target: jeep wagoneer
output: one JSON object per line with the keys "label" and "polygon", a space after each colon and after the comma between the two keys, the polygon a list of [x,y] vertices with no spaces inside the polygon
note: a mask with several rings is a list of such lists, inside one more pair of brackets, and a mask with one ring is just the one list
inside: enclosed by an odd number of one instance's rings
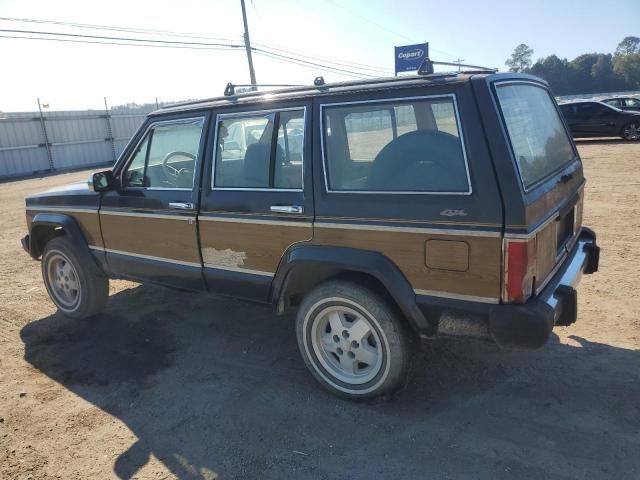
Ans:
{"label": "jeep wagoneer", "polygon": [[351,398],[367,398],[397,389],[405,381],[415,339],[454,334],[488,338],[508,348],[538,348],[546,342],[555,326],[568,326],[577,319],[576,285],[581,275],[597,271],[599,254],[594,232],[582,226],[585,181],[581,161],[547,84],[533,76],[485,73],[423,75],[301,87],[228,96],[170,106],[150,114],[112,169],[92,175],[88,185],[78,184],[26,198],[28,231],[22,243],[33,258],[41,259],[43,278],[50,296],[61,312],[76,319],[97,315],[107,304],[109,278],[125,278],[271,303],[277,313],[297,310],[296,330],[301,355],[314,377],[332,392]]}

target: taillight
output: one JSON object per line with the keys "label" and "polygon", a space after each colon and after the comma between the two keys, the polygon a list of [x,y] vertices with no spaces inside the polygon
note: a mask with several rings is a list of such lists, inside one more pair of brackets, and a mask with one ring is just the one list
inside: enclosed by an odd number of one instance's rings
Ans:
{"label": "taillight", "polygon": [[536,244],[535,237],[527,240],[519,239],[505,239],[504,279],[503,292],[503,301],[510,303],[523,303],[531,296],[534,286],[535,265],[536,259]]}

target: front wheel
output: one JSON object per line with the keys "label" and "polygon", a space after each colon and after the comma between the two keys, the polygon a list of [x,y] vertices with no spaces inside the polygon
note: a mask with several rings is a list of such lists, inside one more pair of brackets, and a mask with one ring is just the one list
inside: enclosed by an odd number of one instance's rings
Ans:
{"label": "front wheel", "polygon": [[640,140],[640,122],[630,122],[623,127],[622,132],[622,136],[624,140],[631,141]]}
{"label": "front wheel", "polygon": [[326,388],[340,396],[352,399],[371,398],[397,389],[405,383],[408,370],[410,341],[400,317],[385,299],[368,289],[351,282],[335,281],[318,286],[305,297],[298,311],[297,320],[297,338],[300,351],[307,366],[316,379]]}
{"label": "front wheel", "polygon": [[72,318],[83,319],[99,313],[103,308],[108,298],[109,288],[108,279],[91,260],[82,262],[73,245],[63,236],[52,238],[46,245],[42,257],[42,274],[46,288],[51,299],[63,314]]}

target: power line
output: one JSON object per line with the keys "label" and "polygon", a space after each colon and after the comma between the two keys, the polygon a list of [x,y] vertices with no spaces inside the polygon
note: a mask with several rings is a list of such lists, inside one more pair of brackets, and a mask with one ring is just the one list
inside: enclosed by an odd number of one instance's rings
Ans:
{"label": "power line", "polygon": [[[148,34],[154,34],[163,36],[220,40],[226,37],[214,37],[203,35],[193,32],[181,32],[162,30],[123,27],[110,25],[87,24],[83,23],[7,17],[0,17],[1,21],[28,22],[40,24],[49,24],[69,26],[76,28],[80,28]],[[335,65],[339,67],[354,67],[374,73],[391,74],[389,69],[381,67],[344,60],[335,60],[331,58],[307,55],[301,52],[284,48],[279,45],[257,42],[254,43],[268,50],[273,50],[277,53],[282,53],[297,57],[303,57],[309,60]],[[173,44],[183,44],[206,46],[212,46],[207,42],[184,42],[180,40],[162,40],[138,38],[127,38],[82,34],[74,34],[81,38],[122,41],[131,42],[145,42],[154,43],[165,42]],[[68,36],[73,34],[61,32],[47,32],[15,30],[16,33],[21,33]],[[240,48],[244,45],[234,44],[232,48]],[[242,37],[238,37],[237,41],[242,41]],[[85,42],[89,43],[100,43],[98,42]],[[0,30],[1,32],[10,30]],[[107,44],[111,43],[101,42]]]}
{"label": "power line", "polygon": [[374,72],[390,73],[390,69],[382,67],[343,60],[340,61],[331,59],[326,57],[307,55],[299,51],[293,50],[285,49],[275,44],[253,41],[252,44],[259,46],[275,51],[313,60],[324,61],[337,65],[349,67],[359,67],[360,69],[367,70]]}
{"label": "power line", "polygon": [[219,46],[233,48],[243,48],[244,46],[239,44],[217,43],[195,42],[177,41],[150,39],[144,39],[128,37],[122,37],[102,36],[82,34],[63,33],[40,31],[9,29],[0,29],[0,32],[20,34],[41,35],[47,35],[78,38],[108,40],[118,40],[132,42],[144,42],[162,44],[176,44],[198,46]]}
{"label": "power line", "polygon": [[308,61],[264,50],[263,49],[254,47],[253,50],[259,55],[266,56],[288,62],[306,66],[312,66],[322,68],[331,71],[335,73],[339,73],[358,78],[375,78],[376,76],[350,70],[334,67],[327,65]]}
{"label": "power line", "polygon": [[[405,35],[395,31],[360,14],[338,3],[333,0],[327,0],[332,4],[337,7],[347,12],[365,22],[375,26],[391,34],[410,42],[415,43],[419,43],[413,39]],[[430,51],[438,52],[451,57],[455,57],[458,56],[438,49],[432,48],[430,44]]]}
{"label": "power line", "polygon": [[5,17],[0,17],[0,21],[20,22],[27,23],[46,24],[50,24],[62,26],[70,26],[76,28],[113,31],[148,34],[153,34],[180,37],[189,38],[198,38],[207,40],[230,41],[236,41],[242,38],[239,36],[232,36],[234,37],[224,36],[218,37],[205,35],[194,32],[180,32],[165,30],[146,29],[134,27],[126,27],[106,25],[89,24],[73,22],[21,18]]}
{"label": "power line", "polygon": [[0,38],[15,39],[37,40],[40,41],[51,41],[73,43],[103,45],[128,46],[143,47],[168,48],[173,48],[197,50],[238,51],[238,48],[218,47],[214,46],[208,47],[204,46],[200,47],[176,44],[170,45],[163,44],[163,45],[141,43],[145,41],[136,43],[126,42],[104,41],[100,40],[96,41],[79,39],[57,38],[52,38],[12,35],[4,35],[0,33]]}
{"label": "power line", "polygon": [[[42,32],[51,35],[70,35],[72,38],[39,37],[22,35],[18,35],[19,31],[4,30],[0,29],[0,38],[63,42],[72,43],[126,46],[168,48],[178,48],[196,50],[216,50],[237,51],[244,46],[231,46],[223,45],[188,42],[186,45],[180,42],[168,42],[160,41],[160,44],[152,43],[146,43],[152,40],[141,40],[134,42],[129,41],[125,38],[113,37],[87,36],[72,34],[60,34],[48,32]],[[254,51],[258,54],[289,63],[310,67],[317,67],[324,70],[349,76],[358,78],[373,77],[373,76],[324,64],[298,59],[259,48],[252,47],[252,51]],[[23,31],[26,33],[32,35],[38,34],[38,32]],[[9,33],[10,35],[2,34],[2,32]]]}
{"label": "power line", "polygon": [[396,36],[404,39],[413,43],[417,43],[414,40],[400,33],[394,31],[385,26],[367,18],[356,12],[332,0],[327,0],[332,4],[337,7],[366,22],[378,27],[378,28]]}

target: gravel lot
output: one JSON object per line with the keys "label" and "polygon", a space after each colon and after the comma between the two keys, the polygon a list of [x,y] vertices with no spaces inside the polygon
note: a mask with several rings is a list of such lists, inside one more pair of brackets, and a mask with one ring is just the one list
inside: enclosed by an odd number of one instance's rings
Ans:
{"label": "gravel lot", "polygon": [[507,352],[485,342],[439,339],[424,346],[414,380],[402,393],[370,403],[350,403],[322,391],[307,373],[297,351],[292,318],[275,317],[267,307],[125,282],[112,282],[110,303],[105,314],[88,322],[72,321],[56,314],[42,284],[38,262],[31,261],[18,244],[25,229],[23,198],[26,194],[87,177],[86,171],[0,184],[0,479],[128,479],[339,478],[602,479],[640,479],[640,274],[640,145],[607,140],[579,143],[588,179],[585,224],[595,228],[603,251],[600,273],[582,278],[578,324],[558,330],[550,345],[536,352]]}

